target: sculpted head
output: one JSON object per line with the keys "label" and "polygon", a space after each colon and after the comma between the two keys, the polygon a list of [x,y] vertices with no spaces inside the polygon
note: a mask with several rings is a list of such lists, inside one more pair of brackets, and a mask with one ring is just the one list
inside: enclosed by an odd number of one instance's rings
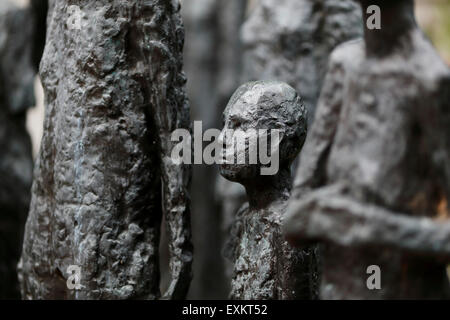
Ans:
{"label": "sculpted head", "polygon": [[[289,169],[291,164],[299,152],[305,140],[307,128],[307,118],[306,111],[300,97],[292,87],[282,82],[272,81],[259,81],[243,84],[232,96],[223,114],[224,126],[219,138],[219,143],[223,143],[224,147],[223,151],[224,161],[220,166],[220,173],[226,178],[232,181],[239,182],[245,185],[247,181],[253,181],[261,175],[276,175],[280,170]],[[267,153],[264,161],[264,153]]]}

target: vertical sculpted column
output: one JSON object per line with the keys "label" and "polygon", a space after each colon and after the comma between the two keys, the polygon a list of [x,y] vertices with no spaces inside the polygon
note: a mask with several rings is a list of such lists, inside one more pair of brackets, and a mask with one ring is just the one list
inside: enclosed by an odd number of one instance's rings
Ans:
{"label": "vertical sculpted column", "polygon": [[0,299],[16,299],[20,297],[16,266],[19,259],[23,234],[23,230],[29,205],[32,174],[32,165],[31,142],[25,126],[26,112],[28,108],[34,105],[33,85],[35,73],[31,61],[31,36],[30,13],[28,9],[20,9],[8,0],[3,0],[0,4]]}
{"label": "vertical sculpted column", "polygon": [[[190,282],[192,253],[190,239],[188,184],[190,179],[190,168],[174,164],[170,156],[172,147],[170,135],[175,128],[189,128],[189,111],[184,90],[185,78],[182,69],[182,52],[184,33],[179,13],[179,3],[175,0],[136,0],[130,1],[112,0],[87,0],[81,1],[54,0],[49,2],[48,35],[40,70],[45,93],[46,111],[42,144],[34,175],[31,206],[26,228],[20,268],[23,298],[93,299],[160,298],[158,250],[162,213],[166,216],[169,242],[171,282],[165,298],[184,298]],[[72,270],[78,277],[68,274]]]}

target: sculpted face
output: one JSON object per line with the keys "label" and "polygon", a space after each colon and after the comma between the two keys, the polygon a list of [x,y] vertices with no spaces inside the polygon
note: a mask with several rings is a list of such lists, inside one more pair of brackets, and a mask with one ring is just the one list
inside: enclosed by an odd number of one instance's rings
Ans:
{"label": "sculpted face", "polygon": [[224,127],[219,137],[219,142],[224,146],[222,152],[224,160],[220,167],[220,173],[226,178],[232,181],[244,183],[261,175],[261,169],[270,167],[278,162],[279,166],[289,166],[302,146],[306,133],[306,110],[295,90],[285,83],[273,81],[259,81],[245,84],[238,89],[232,97],[224,112]]}
{"label": "sculpted face", "polygon": [[[258,137],[255,127],[254,114],[257,107],[257,98],[254,92],[246,91],[232,103],[234,95],[224,112],[224,127],[219,137],[219,142],[223,147],[222,154],[223,158],[223,162],[220,167],[220,173],[226,178],[232,181],[240,181],[248,178],[258,176],[259,164],[250,164],[249,156],[251,152],[255,152],[254,147],[250,152],[250,141],[255,141]],[[247,138],[248,143],[237,143],[236,139],[238,136]],[[245,156],[245,163],[238,163],[237,158]],[[239,89],[236,94],[240,94]]]}

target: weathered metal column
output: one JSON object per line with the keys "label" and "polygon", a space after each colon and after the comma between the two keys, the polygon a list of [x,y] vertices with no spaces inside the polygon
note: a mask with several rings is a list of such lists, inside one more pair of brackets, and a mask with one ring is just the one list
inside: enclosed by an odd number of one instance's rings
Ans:
{"label": "weathered metal column", "polygon": [[54,0],[49,2],[48,36],[40,71],[45,94],[46,112],[41,149],[35,170],[30,213],[27,223],[20,267],[23,298],[32,299],[113,299],[140,298],[155,299],[160,297],[158,249],[162,214],[165,213],[169,240],[171,281],[165,298],[184,298],[190,283],[192,253],[190,241],[189,198],[187,187],[190,179],[190,167],[175,164],[170,157],[172,148],[171,132],[177,128],[189,128],[189,110],[184,88],[186,79],[182,70],[182,53],[184,33],[179,12],[179,1],[155,0],[124,1],[118,0],[82,1]]}

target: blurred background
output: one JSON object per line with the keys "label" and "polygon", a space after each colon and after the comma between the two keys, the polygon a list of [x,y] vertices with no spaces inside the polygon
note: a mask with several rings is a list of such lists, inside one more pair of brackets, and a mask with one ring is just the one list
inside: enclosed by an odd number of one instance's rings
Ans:
{"label": "blurred background", "polygon": [[[203,120],[203,130],[213,127],[220,128],[220,115],[232,93],[241,83],[250,80],[241,74],[243,50],[241,40],[241,27],[252,15],[260,0],[181,0],[186,31],[185,52],[185,69],[188,79],[187,88],[191,106],[191,121]],[[195,249],[194,264],[194,277],[189,295],[193,299],[222,299],[227,297],[229,281],[231,274],[231,267],[223,258],[222,252],[226,239],[226,233],[236,211],[244,199],[242,187],[225,182],[218,177],[215,168],[206,166],[194,166],[194,172],[192,190],[192,212],[193,240]],[[446,62],[450,65],[450,0],[416,0],[416,12],[419,23]],[[36,106],[27,110],[26,127],[32,139],[33,158],[37,155],[42,134],[44,114],[43,91],[37,76],[34,84]],[[22,7],[28,6],[29,0],[0,0],[13,2]],[[167,255],[163,234],[161,250]],[[162,271],[167,261],[167,257],[162,263]],[[286,21],[286,25],[290,23],[295,25],[296,21]],[[167,276],[163,273],[163,286]],[[288,3],[284,0],[279,3]]]}

